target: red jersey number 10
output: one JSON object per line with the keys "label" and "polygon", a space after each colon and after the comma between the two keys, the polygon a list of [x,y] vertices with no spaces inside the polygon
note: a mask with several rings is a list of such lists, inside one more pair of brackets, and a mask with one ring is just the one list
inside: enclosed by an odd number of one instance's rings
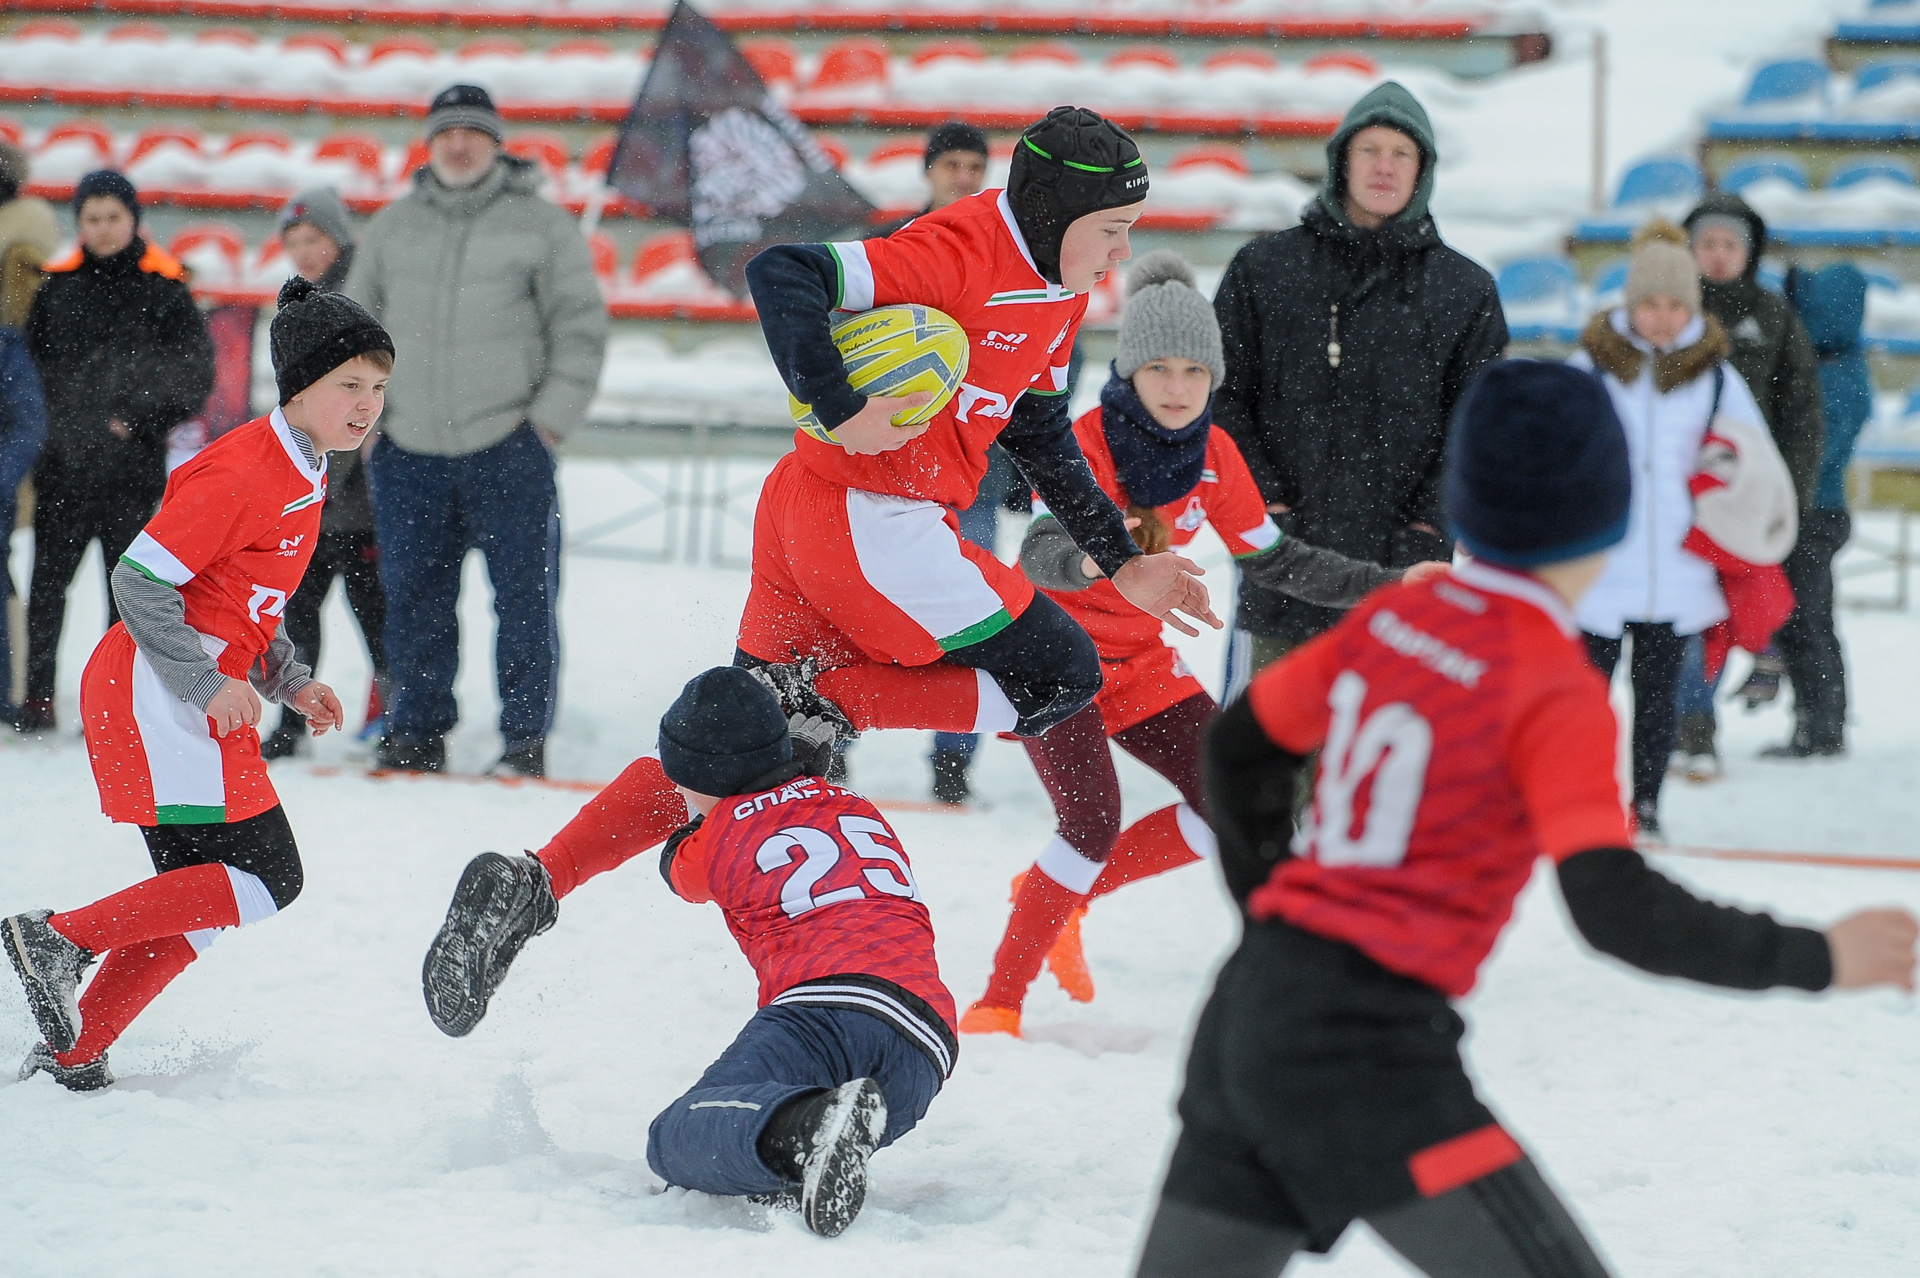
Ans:
{"label": "red jersey number 10", "polygon": [[[1432,726],[1407,703],[1390,703],[1359,719],[1367,691],[1366,679],[1349,669],[1337,676],[1329,692],[1331,718],[1322,752],[1313,808],[1295,836],[1295,854],[1312,855],[1324,866],[1390,868],[1403,862],[1421,799],[1432,746]],[[1366,782],[1372,780],[1362,827],[1355,832],[1355,802]]]}
{"label": "red jersey number 10", "polygon": [[[816,892],[836,870],[847,848],[860,860],[885,862],[893,868],[869,867],[860,875],[870,887],[883,894],[919,901],[921,897],[903,853],[879,841],[892,835],[888,827],[880,821],[857,815],[845,815],[838,818],[839,839],[825,829],[809,826],[787,826],[768,838],[755,853],[755,863],[762,872],[772,874],[791,868],[781,888],[781,907],[790,919],[821,907],[866,898],[867,892],[858,881]],[[805,857],[796,864],[796,851]]]}

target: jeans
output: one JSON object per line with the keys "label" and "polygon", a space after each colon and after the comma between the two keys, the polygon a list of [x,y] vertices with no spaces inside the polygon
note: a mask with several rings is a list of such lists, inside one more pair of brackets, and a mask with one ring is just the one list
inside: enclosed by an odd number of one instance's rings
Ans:
{"label": "jeans", "polygon": [[1709,680],[1706,673],[1703,636],[1695,635],[1686,637],[1686,646],[1682,659],[1677,696],[1677,713],[1680,718],[1697,715],[1715,716],[1715,696],[1719,680]]}
{"label": "jeans", "polygon": [[557,622],[560,534],[555,458],[530,425],[524,423],[502,442],[476,453],[449,457],[409,453],[384,436],[367,461],[386,598],[385,664],[395,686],[386,728],[390,740],[425,742],[444,736],[458,720],[454,684],[459,662],[458,598],[463,557],[470,547],[482,550],[495,593],[497,681],[501,703],[499,727],[507,751],[544,740],[553,722],[559,649]]}

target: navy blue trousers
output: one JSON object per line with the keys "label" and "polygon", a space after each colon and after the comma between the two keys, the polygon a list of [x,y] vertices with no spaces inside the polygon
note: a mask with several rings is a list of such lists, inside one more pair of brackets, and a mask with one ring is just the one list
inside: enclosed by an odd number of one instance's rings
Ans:
{"label": "navy blue trousers", "polygon": [[938,1068],[907,1037],[879,1018],[851,1009],[793,1005],[763,1007],[691,1089],[656,1117],[650,1128],[646,1159],[655,1173],[670,1184],[714,1194],[737,1196],[777,1192],[786,1183],[760,1160],[756,1143],[774,1113],[789,1100],[865,1077],[881,1086],[889,1110],[882,1146],[889,1145],[916,1125],[943,1084]]}
{"label": "navy blue trousers", "polygon": [[468,548],[482,551],[495,593],[497,682],[502,706],[499,727],[507,750],[545,739],[553,722],[559,649],[557,622],[560,534],[554,455],[525,423],[497,445],[472,454],[450,457],[410,453],[383,437],[367,461],[386,598],[385,663],[394,685],[386,732],[394,739],[423,742],[446,734],[458,720],[454,684],[459,662],[458,600],[462,560]]}

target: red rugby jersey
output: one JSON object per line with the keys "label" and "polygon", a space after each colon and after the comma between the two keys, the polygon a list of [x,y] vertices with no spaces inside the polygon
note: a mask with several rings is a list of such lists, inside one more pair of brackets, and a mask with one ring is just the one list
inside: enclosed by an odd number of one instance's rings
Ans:
{"label": "red rugby jersey", "polygon": [[[950,1071],[957,1016],[953,998],[940,979],[935,957],[933,928],[899,838],[867,799],[815,777],[801,777],[775,790],[723,799],[676,852],[670,872],[675,890],[686,900],[715,902],[760,980],[759,1004],[795,1001],[859,1006],[892,1022]],[[789,997],[800,985],[833,976],[874,977],[907,991],[938,1016],[940,1027],[900,1023],[900,1014],[924,1020],[912,1006],[884,1007],[850,987],[841,998]],[[940,1050],[934,1050],[927,1038],[941,1039]]]}
{"label": "red rugby jersey", "polygon": [[178,589],[185,603],[185,621],[193,629],[226,645],[216,657],[224,674],[240,679],[272,641],[289,597],[298,587],[316,546],[327,487],[325,453],[316,468],[308,466],[280,409],[238,427],[178,467],[169,478],[160,508],[124,554],[122,560],[150,577]]}
{"label": "red rugby jersey", "polygon": [[856,313],[884,305],[914,303],[942,310],[966,331],[970,344],[969,369],[957,394],[932,420],[927,431],[900,449],[874,456],[851,456],[840,448],[796,430],[796,448],[804,464],[825,479],[864,491],[929,500],[961,508],[972,504],[987,466],[987,448],[1007,424],[1022,393],[1064,394],[1074,334],[1087,307],[1087,297],[1046,282],[1033,262],[1002,191],[988,190],[922,216],[890,237],[827,245],[840,264],[840,286],[835,309]]}
{"label": "red rugby jersey", "polygon": [[1616,771],[1618,728],[1603,679],[1584,653],[1570,609],[1537,579],[1469,562],[1448,575],[1417,586],[1393,585],[1376,592],[1332,629],[1256,677],[1247,695],[1268,738],[1295,755],[1321,749],[1312,807],[1294,840],[1294,851],[1248,899],[1253,918],[1276,918],[1354,945],[1383,966],[1457,997],[1469,992],[1538,856],[1560,859],[1593,848],[1632,846]]}
{"label": "red rugby jersey", "polygon": [[[1210,522],[1236,557],[1254,555],[1274,545],[1281,536],[1237,446],[1218,425],[1211,428],[1201,480],[1185,498],[1154,508],[1167,524],[1172,548],[1190,544],[1203,526]],[[1079,591],[1045,592],[1086,629],[1104,660],[1118,660],[1160,645],[1163,622],[1126,601],[1109,581],[1100,580]],[[1119,480],[1102,424],[1102,410],[1096,406],[1074,422],[1075,435],[1098,485],[1123,510],[1130,500]],[[1046,514],[1045,504],[1035,495],[1035,516]]]}

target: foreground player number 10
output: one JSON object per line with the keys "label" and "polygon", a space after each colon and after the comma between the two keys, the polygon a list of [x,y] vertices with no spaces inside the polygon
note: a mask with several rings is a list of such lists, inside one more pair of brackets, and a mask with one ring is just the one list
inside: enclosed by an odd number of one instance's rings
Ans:
{"label": "foreground player number 10", "polygon": [[840,840],[826,830],[810,826],[787,826],[766,840],[757,851],[754,859],[761,872],[772,873],[795,864],[796,849],[805,857],[788,877],[781,888],[781,908],[791,918],[820,907],[865,898],[866,892],[857,882],[816,894],[815,890],[838,865],[843,854],[843,844],[862,860],[887,862],[894,868],[865,867],[862,878],[878,892],[918,901],[921,897],[903,854],[879,841],[892,833],[883,823],[864,816],[846,815],[838,819]]}
{"label": "foreground player number 10", "polygon": [[[1312,812],[1296,836],[1294,850],[1301,855],[1313,854],[1322,865],[1390,868],[1403,862],[1422,794],[1433,741],[1430,724],[1406,703],[1387,703],[1360,722],[1368,684],[1358,673],[1348,670],[1336,677],[1329,694],[1331,715]],[[1363,827],[1355,834],[1355,797],[1371,778]]]}

